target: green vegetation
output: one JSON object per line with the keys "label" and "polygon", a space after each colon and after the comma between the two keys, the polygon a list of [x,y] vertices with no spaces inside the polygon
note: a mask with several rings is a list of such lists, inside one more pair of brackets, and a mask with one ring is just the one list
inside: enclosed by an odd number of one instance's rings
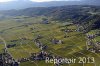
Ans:
{"label": "green vegetation", "polygon": [[[76,58],[81,57],[93,57],[95,58],[95,62],[97,65],[98,66],[99,64],[100,54],[94,53],[91,52],[86,50],[85,47],[86,49],[86,41],[85,34],[84,34],[81,32],[75,32],[77,31],[66,33],[67,37],[68,36],[70,37],[64,38],[65,33],[63,33],[65,32],[60,30],[62,29],[66,29],[67,26],[67,29],[76,29],[76,26],[74,25],[69,25],[61,26],[63,25],[62,23],[50,21],[50,24],[42,24],[41,22],[43,17],[36,17],[32,18],[32,17],[26,19],[21,17],[18,19],[23,19],[23,21],[21,22],[17,22],[16,19],[12,18],[8,20],[6,20],[0,21],[0,36],[3,37],[8,45],[11,44],[17,44],[17,46],[10,48],[8,48],[8,50],[12,55],[15,59],[26,58],[30,56],[32,54],[30,53],[35,53],[40,52],[40,49],[34,44],[33,40],[36,36],[37,35],[42,35],[43,37],[43,38],[39,40],[44,44],[48,46],[48,47],[45,51],[53,54],[58,56],[70,58],[72,57]],[[25,62],[21,63],[21,66],[48,66],[46,65],[50,66],[54,66],[51,64],[46,64],[45,61],[31,61],[29,62]],[[50,41],[51,38],[55,38],[61,40],[63,40],[64,44],[52,44]],[[83,64],[81,64],[70,64],[70,66],[79,66]],[[1,47],[2,48],[4,47],[3,44],[0,44],[0,50],[2,51]],[[85,64],[85,66],[92,66],[95,64]],[[10,42],[13,40],[18,40],[14,42]],[[64,65],[62,66],[69,66],[66,64]],[[26,38],[26,40],[21,39],[23,38]],[[97,39],[99,40],[98,36]],[[31,29],[32,28],[34,29]]]}
{"label": "green vegetation", "polygon": [[[2,53],[4,48],[4,41],[1,40],[4,39],[7,46],[9,45],[13,45],[15,44],[16,46],[8,48],[7,49],[14,59],[19,60],[17,59],[28,58],[30,57],[32,53],[37,53],[41,52],[41,49],[37,47],[34,41],[39,34],[40,36],[41,34],[42,38],[38,40],[44,44],[42,45],[46,45],[47,47],[48,48],[43,50],[51,54],[55,56],[59,56],[65,58],[73,58],[77,59],[80,57],[86,57],[86,58],[90,57],[94,57],[95,62],[93,63],[78,63],[78,61],[74,64],[63,64],[60,66],[83,66],[81,65],[88,66],[100,66],[100,53],[95,53],[88,50],[87,51],[86,45],[87,38],[86,40],[86,34],[94,35],[95,34],[99,31],[100,27],[100,16],[99,14],[95,14],[99,11],[99,8],[94,8],[97,6],[93,7],[92,9],[89,5],[90,9],[84,9],[85,6],[75,6],[67,7],[63,6],[61,7],[55,7],[48,9],[50,8],[39,8],[41,9],[36,8],[32,9],[32,8],[20,10],[19,11],[12,11],[6,12],[8,11],[0,12],[3,16],[7,16],[4,19],[0,20],[0,53]],[[45,63],[45,61],[43,60],[39,61],[35,60],[34,61],[22,62],[21,61],[20,66],[54,66],[54,64],[49,63]],[[53,44],[52,39],[62,40],[63,42],[61,43]],[[95,44],[98,40],[100,43],[100,35],[99,35],[95,37],[93,41]],[[96,10],[94,11],[92,11],[93,8]],[[82,29],[80,30],[79,32],[78,28]],[[81,30],[85,30],[83,33]]]}

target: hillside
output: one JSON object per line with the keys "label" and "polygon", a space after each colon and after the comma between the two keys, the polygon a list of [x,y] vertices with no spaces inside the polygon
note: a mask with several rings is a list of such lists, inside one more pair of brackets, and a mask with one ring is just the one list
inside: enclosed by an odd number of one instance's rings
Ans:
{"label": "hillside", "polygon": [[91,23],[90,27],[91,26],[93,28],[100,28],[99,26],[100,24],[99,20],[100,22],[100,7],[98,6],[93,6],[83,5],[81,6],[75,5],[73,6],[66,6],[52,7],[36,7],[24,9],[18,10],[14,10],[2,11],[0,12],[2,20],[4,18],[2,17],[8,16],[12,17],[19,16],[26,16],[30,17],[43,16],[50,17],[50,20],[65,21],[71,20],[72,22],[77,23],[84,25],[89,23],[90,21]]}
{"label": "hillside", "polygon": [[[98,66],[100,65],[100,8],[99,6],[95,6],[81,5],[82,6],[76,5],[69,5],[71,6],[44,7],[35,7],[24,9],[18,10],[14,10],[0,11],[0,66],[4,66],[2,64],[3,61],[4,65],[5,66],[12,65],[16,63],[17,63],[17,66],[95,66],[93,65]],[[76,59],[76,63],[72,63],[68,61],[60,63],[61,62],[51,63],[46,63],[45,61],[47,57],[51,59],[59,59],[68,58],[68,59],[72,58]]]}

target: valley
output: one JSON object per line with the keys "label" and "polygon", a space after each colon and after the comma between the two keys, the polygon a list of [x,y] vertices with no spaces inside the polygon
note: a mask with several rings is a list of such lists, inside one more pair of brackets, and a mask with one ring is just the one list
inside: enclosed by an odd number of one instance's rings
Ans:
{"label": "valley", "polygon": [[[17,13],[15,10],[13,13],[11,12],[0,12],[3,16],[7,16],[4,19],[0,20],[0,52],[1,54],[4,53],[4,58],[6,57],[6,53],[7,53],[8,59],[12,61],[12,59],[17,62],[18,62],[20,66],[100,66],[100,25],[100,15],[98,14],[88,14],[88,8],[87,11],[82,11],[84,10],[78,11],[80,8],[79,6],[75,7],[71,7],[74,9],[71,9],[65,10],[70,7],[68,7],[64,9],[64,5],[62,10],[59,6],[55,9],[50,8],[51,11],[45,9],[49,9],[48,8],[40,10],[40,12],[35,12],[33,8],[33,10],[34,14],[30,14],[32,13],[27,9],[25,10],[21,10],[25,13],[20,13],[20,11]],[[45,60],[46,57],[55,58],[73,58],[78,59],[76,62],[77,63],[67,63],[69,64],[63,63],[55,63],[57,64],[50,63],[46,63]],[[88,58],[90,57],[90,63],[84,62],[78,63],[79,60],[79,57],[83,57]],[[74,11],[72,10],[76,9],[76,11]],[[99,12],[99,8],[97,11]],[[32,8],[28,9],[30,10]],[[38,9],[35,10],[38,11]],[[10,57],[10,59],[9,59],[8,57]],[[94,60],[91,59],[95,58],[94,59]],[[42,15],[41,13],[42,10]],[[91,11],[94,12],[96,11]],[[9,18],[7,17],[10,16]],[[10,63],[9,61],[8,64]],[[71,12],[73,11],[73,13]],[[6,47],[5,45],[6,43]],[[90,13],[90,10],[89,11]],[[51,13],[52,12],[54,13]],[[11,14],[12,13],[12,16]]]}

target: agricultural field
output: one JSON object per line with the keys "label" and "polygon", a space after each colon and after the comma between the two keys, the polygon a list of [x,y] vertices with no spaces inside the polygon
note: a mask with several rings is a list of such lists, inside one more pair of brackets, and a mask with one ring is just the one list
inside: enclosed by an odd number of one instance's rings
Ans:
{"label": "agricultural field", "polygon": [[[52,21],[48,18],[43,16],[35,17],[29,17],[25,18],[25,16],[17,16],[19,17],[10,18],[3,20],[0,21],[0,53],[2,53],[4,48],[5,48],[5,44],[6,42],[7,46],[9,45],[16,45],[13,47],[7,48],[7,50],[12,56],[15,60],[21,59],[22,58],[26,58],[30,57],[32,53],[38,53],[42,51],[40,48],[38,48],[34,41],[35,38],[39,35],[43,36],[42,37],[42,38],[38,40],[43,43],[42,44],[46,45],[48,47],[45,49],[42,50],[44,51],[51,54],[55,56],[57,56],[65,58],[73,58],[78,59],[76,63],[62,64],[60,65],[63,66],[100,66],[100,53],[95,53],[87,50],[86,45],[86,40],[87,42],[86,36],[87,35],[81,32],[75,31],[77,30],[77,26],[76,25],[66,21],[64,24],[58,21]],[[21,66],[55,66],[55,64],[51,63],[47,63],[43,60],[34,60],[32,61],[21,62],[20,65]],[[94,58],[94,62],[92,63],[78,63],[79,57],[84,57],[89,58],[87,57]],[[63,42],[64,43],[53,44],[51,40],[55,38],[57,40],[62,40]],[[49,20],[47,21],[50,23],[43,23],[43,19],[45,18]],[[100,41],[100,36],[96,37],[95,38],[96,41]],[[70,30],[74,30],[72,31],[66,32],[62,31],[66,29]],[[94,32],[96,32],[91,30],[89,33],[90,34]],[[91,58],[90,60],[92,60]]]}

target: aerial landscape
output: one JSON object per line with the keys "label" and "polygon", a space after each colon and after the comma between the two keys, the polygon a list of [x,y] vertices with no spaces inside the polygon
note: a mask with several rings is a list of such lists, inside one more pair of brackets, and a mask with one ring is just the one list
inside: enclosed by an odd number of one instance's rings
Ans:
{"label": "aerial landscape", "polygon": [[100,1],[98,0],[38,0],[40,1],[32,0],[0,0],[0,66],[100,66]]}

